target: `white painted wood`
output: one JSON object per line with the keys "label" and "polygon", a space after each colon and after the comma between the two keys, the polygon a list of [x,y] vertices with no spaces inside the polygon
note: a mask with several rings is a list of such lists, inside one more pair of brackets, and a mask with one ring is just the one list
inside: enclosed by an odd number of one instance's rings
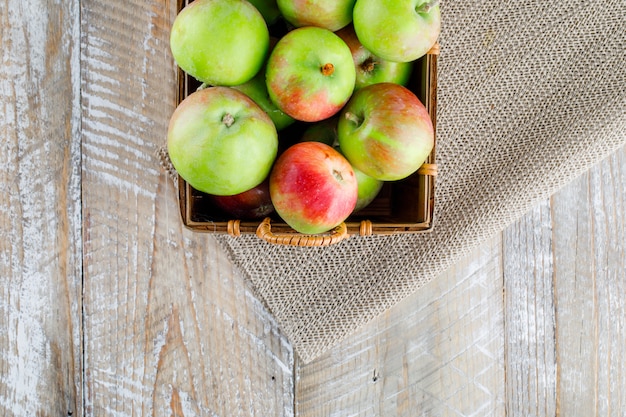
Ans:
{"label": "white painted wood", "polygon": [[556,412],[556,376],[557,360],[555,333],[555,299],[553,280],[555,273],[552,257],[553,238],[551,229],[552,221],[549,201],[545,201],[509,227],[503,234],[504,250],[503,256],[504,266],[504,289],[506,309],[505,329],[506,339],[506,368],[507,416],[554,416]]}
{"label": "white painted wood", "polygon": [[559,416],[575,415],[621,417],[626,416],[626,313],[626,149],[622,149],[567,188],[556,194],[552,202],[554,239],[554,264],[557,271],[554,284],[557,303],[556,307],[558,370],[557,377],[557,401]]}
{"label": "white painted wood", "polygon": [[177,4],[166,0],[7,1],[0,3],[0,95],[1,99],[0,238],[0,414],[15,416],[51,415],[304,416],[577,416],[623,416],[626,409],[626,253],[626,163],[623,149],[496,237],[475,250],[471,256],[366,326],[313,363],[294,366],[294,355],[289,342],[211,236],[182,230],[173,185],[159,167],[154,153],[163,140],[168,118],[174,107],[174,71],[166,40]]}
{"label": "white painted wood", "polygon": [[293,416],[293,353],[291,347],[263,305],[259,303],[210,235],[194,233],[183,229],[174,188],[168,176],[159,169],[156,151],[165,141],[167,125],[175,105],[176,75],[168,46],[169,29],[176,13],[176,4],[168,1],[82,0],[82,108],[83,148],[84,260],[85,412],[95,416],[163,415],[194,416]]}
{"label": "white painted wood", "polygon": [[81,413],[82,386],[81,267],[82,256],[80,187],[79,30],[78,2],[73,0],[58,2],[8,0],[0,5],[0,139],[0,275],[0,415],[21,416],[48,415],[62,416]]}
{"label": "white painted wood", "polygon": [[331,416],[503,416],[505,407],[504,374],[504,315],[500,250],[501,242],[497,237],[472,252],[470,256],[440,276],[341,343],[330,352],[310,363],[297,365],[296,404],[297,415],[302,417]]}
{"label": "white painted wood", "polygon": [[504,270],[505,274],[507,355],[507,416],[624,416],[626,408],[626,333],[626,215],[626,148],[621,150],[557,193],[548,201],[508,228],[504,234]]}

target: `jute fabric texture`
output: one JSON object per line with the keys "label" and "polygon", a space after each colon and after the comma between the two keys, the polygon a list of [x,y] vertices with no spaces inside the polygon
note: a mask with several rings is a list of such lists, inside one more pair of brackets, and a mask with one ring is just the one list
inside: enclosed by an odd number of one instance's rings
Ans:
{"label": "jute fabric texture", "polygon": [[441,4],[443,26],[440,41],[437,134],[437,162],[440,170],[436,183],[435,228],[428,234],[354,237],[330,247],[304,248],[271,245],[252,235],[238,237],[216,236],[234,264],[249,281],[290,339],[298,356],[305,362],[311,361],[361,326],[421,287],[468,253],[474,247],[501,230],[542,200],[626,143],[626,68],[625,64],[626,2],[622,0],[595,2],[556,0],[552,2],[528,1],[445,1]]}

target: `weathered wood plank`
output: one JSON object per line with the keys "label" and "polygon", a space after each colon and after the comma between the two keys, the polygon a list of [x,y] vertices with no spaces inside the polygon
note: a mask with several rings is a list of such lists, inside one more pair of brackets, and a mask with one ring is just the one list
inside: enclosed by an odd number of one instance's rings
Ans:
{"label": "weathered wood plank", "polygon": [[32,1],[26,2],[9,0],[0,3],[0,103],[3,108],[0,112],[0,228],[0,388],[0,415],[21,416],[48,416],[78,415],[82,412],[81,341],[81,264],[82,258],[80,185],[79,24],[78,1]]}
{"label": "weathered wood plank", "polygon": [[176,12],[176,1],[84,0],[82,4],[83,76],[82,104],[83,112],[83,199],[85,218],[85,294],[84,298],[85,356],[85,406],[87,415],[129,416],[134,415],[293,416],[293,351],[271,317],[230,264],[211,235],[195,234],[183,229],[172,183],[159,168],[156,151],[164,142],[169,118],[175,107],[176,76],[168,44],[169,31]]}
{"label": "weathered wood plank", "polygon": [[626,411],[626,308],[626,149],[623,149],[593,169],[574,184],[558,193],[552,198],[553,226],[555,238],[554,250],[556,307],[556,335],[558,359],[557,402],[559,415],[612,416],[624,416]]}
{"label": "weathered wood plank", "polygon": [[626,166],[625,149],[622,149],[553,196],[504,232],[504,269],[506,302],[507,416],[575,416],[623,416],[626,404],[626,322]]}
{"label": "weathered wood plank", "polygon": [[504,416],[504,351],[502,277],[500,252],[501,240],[497,237],[472,252],[470,256],[370,323],[327,353],[310,364],[297,364],[296,407],[298,417],[333,416]]}
{"label": "weathered wood plank", "polygon": [[507,228],[503,234],[503,262],[506,314],[505,326],[506,338],[506,364],[507,416],[554,416],[556,412],[556,368],[555,311],[553,282],[554,270],[552,259],[552,240],[550,204],[547,200],[530,211],[527,215]]}

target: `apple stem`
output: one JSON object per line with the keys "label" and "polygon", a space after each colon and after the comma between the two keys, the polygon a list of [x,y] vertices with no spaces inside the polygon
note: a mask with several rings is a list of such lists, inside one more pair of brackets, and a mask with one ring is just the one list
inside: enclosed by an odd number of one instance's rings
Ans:
{"label": "apple stem", "polygon": [[375,68],[377,63],[373,58],[369,57],[361,64],[361,68],[366,72],[369,73],[373,72]]}
{"label": "apple stem", "polygon": [[333,74],[334,72],[334,65],[331,63],[326,63],[321,67],[321,71],[324,76],[329,76]]}
{"label": "apple stem", "polygon": [[227,127],[231,127],[235,121],[234,117],[229,113],[226,113],[222,118],[222,123]]}
{"label": "apple stem", "polygon": [[346,112],[344,116],[346,119],[352,122],[357,125],[357,126],[361,124],[362,120],[355,114],[351,112]]}
{"label": "apple stem", "polygon": [[439,4],[439,0],[431,0],[419,5],[417,9],[416,7],[416,12],[419,13],[426,13],[430,12],[431,9],[435,7]]}

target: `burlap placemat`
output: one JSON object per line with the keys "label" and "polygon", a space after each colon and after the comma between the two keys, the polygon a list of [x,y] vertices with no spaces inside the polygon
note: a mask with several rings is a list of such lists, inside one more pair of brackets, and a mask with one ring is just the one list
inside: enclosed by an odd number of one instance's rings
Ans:
{"label": "burlap placemat", "polygon": [[270,245],[251,234],[235,238],[225,235],[216,236],[234,264],[249,281],[274,315],[303,362],[311,361],[359,327],[421,287],[486,239],[491,237],[565,184],[626,143],[626,68],[625,63],[626,1],[618,0],[591,3],[559,0],[553,2],[447,1],[441,4],[443,26],[440,41],[437,134],[437,161],[439,169],[436,186],[435,227],[430,234],[354,237],[331,247],[303,248]]}

